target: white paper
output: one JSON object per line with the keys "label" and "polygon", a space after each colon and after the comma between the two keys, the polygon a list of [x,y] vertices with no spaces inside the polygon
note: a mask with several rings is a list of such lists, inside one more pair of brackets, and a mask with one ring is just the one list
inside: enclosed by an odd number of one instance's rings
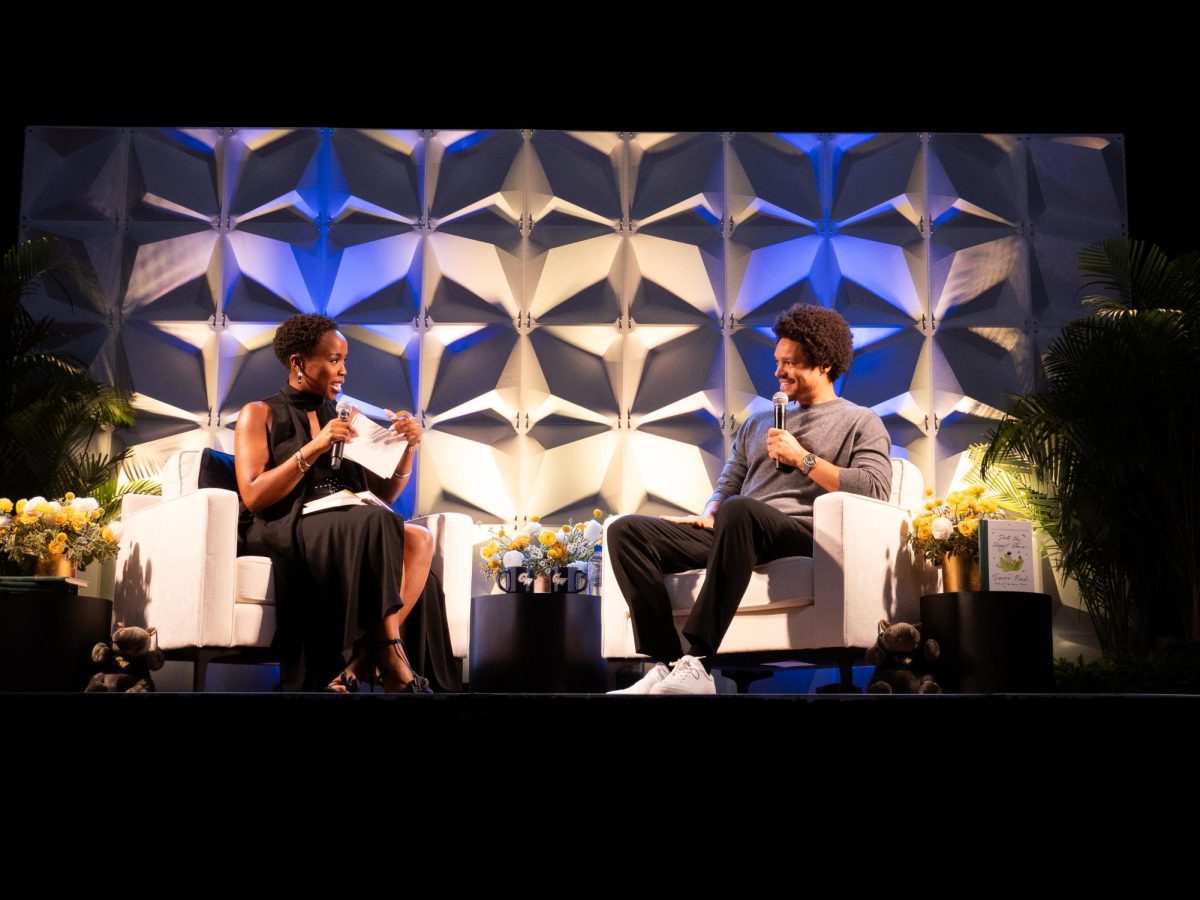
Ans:
{"label": "white paper", "polygon": [[350,424],[358,433],[357,437],[345,443],[343,456],[359,464],[383,478],[391,478],[396,471],[408,445],[407,439],[388,428],[383,428],[361,413],[356,413]]}
{"label": "white paper", "polygon": [[360,492],[356,494],[344,489],[324,497],[306,502],[301,510],[303,515],[346,506],[363,505],[375,505],[390,509],[389,505],[369,490]]}

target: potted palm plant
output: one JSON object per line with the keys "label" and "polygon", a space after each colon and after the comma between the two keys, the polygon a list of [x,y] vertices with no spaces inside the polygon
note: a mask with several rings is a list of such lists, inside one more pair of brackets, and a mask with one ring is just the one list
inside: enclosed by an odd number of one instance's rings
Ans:
{"label": "potted palm plant", "polygon": [[1200,251],[1171,260],[1156,245],[1116,238],[1083,249],[1078,260],[1087,281],[1083,302],[1090,315],[1067,324],[1043,355],[1041,384],[1033,392],[1014,397],[1008,414],[991,435],[981,468],[1014,463],[1026,469],[1029,512],[1052,542],[1051,559],[1063,575],[1076,581],[1106,655],[1123,658],[1144,657],[1165,641],[1200,641],[1200,381],[1194,372],[1200,359]]}
{"label": "potted palm plant", "polygon": [[[94,380],[80,361],[47,348],[55,338],[54,322],[30,315],[25,303],[44,279],[71,276],[74,266],[55,260],[55,243],[43,239],[15,245],[0,258],[0,497],[5,498],[0,516],[0,565],[11,575],[23,575],[43,557],[57,554],[73,566],[112,556],[115,531],[100,509],[116,510],[121,492],[156,492],[156,486],[143,482],[116,488],[116,475],[127,454],[109,454],[95,447],[102,430],[132,424],[134,414],[128,399],[115,388]],[[112,604],[99,598],[78,596],[73,587],[59,582],[39,591],[31,584],[19,580],[3,583],[0,617],[0,689],[83,689],[90,671],[90,646],[108,638]],[[74,504],[74,493],[93,502],[86,510]],[[33,499],[34,515],[19,498]]]}

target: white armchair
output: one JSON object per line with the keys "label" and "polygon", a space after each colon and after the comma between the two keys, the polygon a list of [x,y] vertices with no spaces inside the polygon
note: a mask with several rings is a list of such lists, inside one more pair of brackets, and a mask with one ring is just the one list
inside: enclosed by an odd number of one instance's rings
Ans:
{"label": "white armchair", "polygon": [[[929,587],[922,584],[924,568],[906,545],[909,512],[923,501],[923,479],[919,470],[907,460],[894,459],[890,503],[841,492],[822,495],[814,505],[814,557],[785,557],[755,569],[743,600],[719,648],[718,655],[753,654],[772,659],[791,658],[836,661],[842,670],[842,683],[850,683],[850,667],[855,656],[875,643],[879,620],[916,622],[919,618],[919,597]],[[611,660],[636,658],[630,613],[605,553],[602,599],[602,654]],[[702,568],[666,577],[676,628],[681,631],[703,583],[705,572]],[[605,547],[608,527],[617,516],[605,522]]]}
{"label": "white armchair", "polygon": [[[194,662],[193,689],[203,691],[207,663],[234,656],[245,661],[268,661],[277,622],[271,560],[261,556],[237,556],[238,499],[234,490],[200,485],[214,482],[211,474],[202,475],[202,450],[176,452],[162,470],[163,497],[127,495],[122,506],[123,531],[117,563],[113,620],[157,629],[159,645],[169,657]],[[432,570],[440,576],[445,594],[447,619],[454,656],[467,655],[472,571],[472,521],[465,514],[450,513],[413,519],[433,533],[435,546]]]}

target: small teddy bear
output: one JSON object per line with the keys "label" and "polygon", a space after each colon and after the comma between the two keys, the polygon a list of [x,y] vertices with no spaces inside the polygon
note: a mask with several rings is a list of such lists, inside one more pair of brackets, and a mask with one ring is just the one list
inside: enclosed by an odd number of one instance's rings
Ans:
{"label": "small teddy bear", "polygon": [[155,688],[149,672],[162,668],[165,659],[162,651],[153,647],[156,628],[145,629],[135,626],[127,626],[119,622],[112,639],[112,647],[104,643],[97,643],[92,652],[92,660],[102,667],[102,671],[93,675],[86,688],[85,692],[154,692]]}
{"label": "small teddy bear", "polygon": [[929,639],[922,642],[920,632],[916,626],[904,623],[891,624],[881,619],[876,644],[866,652],[866,661],[877,667],[868,686],[868,693],[941,693],[941,687],[925,669],[940,657],[940,648],[936,640]]}

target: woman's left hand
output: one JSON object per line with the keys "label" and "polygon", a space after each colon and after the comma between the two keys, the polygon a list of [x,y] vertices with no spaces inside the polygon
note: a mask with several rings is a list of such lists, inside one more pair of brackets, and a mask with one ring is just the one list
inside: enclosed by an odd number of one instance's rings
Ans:
{"label": "woman's left hand", "polygon": [[419,446],[422,430],[419,422],[413,414],[405,410],[395,412],[385,409],[385,413],[391,421],[391,430],[406,438],[410,448],[415,449]]}

